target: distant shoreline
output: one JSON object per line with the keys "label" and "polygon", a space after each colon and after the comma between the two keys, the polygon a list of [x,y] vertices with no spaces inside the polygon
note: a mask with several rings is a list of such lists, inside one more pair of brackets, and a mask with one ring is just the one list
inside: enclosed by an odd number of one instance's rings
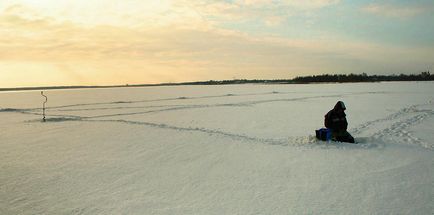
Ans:
{"label": "distant shoreline", "polygon": [[280,79],[262,80],[254,79],[250,80],[246,79],[222,80],[215,80],[192,82],[170,83],[150,84],[114,85],[92,86],[81,85],[79,86],[58,86],[36,87],[27,87],[5,88],[0,88],[0,92],[9,91],[20,91],[43,90],[73,89],[93,89],[116,88],[139,87],[171,86],[205,85],[223,85],[246,84],[313,84],[336,83],[347,83],[380,82],[403,81],[434,81],[434,75],[432,75],[427,71],[417,75],[412,74],[410,75],[394,75],[384,76],[375,75],[369,76],[364,73],[359,75],[355,74],[351,74],[347,75],[343,74],[338,74],[332,75],[326,74],[315,76],[307,76],[297,77],[293,79]]}

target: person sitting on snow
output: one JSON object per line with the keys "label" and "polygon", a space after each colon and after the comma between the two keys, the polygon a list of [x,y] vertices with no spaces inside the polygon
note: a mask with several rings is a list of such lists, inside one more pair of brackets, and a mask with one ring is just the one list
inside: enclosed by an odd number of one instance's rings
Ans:
{"label": "person sitting on snow", "polygon": [[325,116],[325,127],[331,129],[332,133],[332,140],[344,142],[354,143],[355,142],[353,137],[347,131],[348,123],[346,119],[346,115],[344,111],[346,110],[346,108],[344,102],[340,101],[338,101],[332,110],[329,111]]}

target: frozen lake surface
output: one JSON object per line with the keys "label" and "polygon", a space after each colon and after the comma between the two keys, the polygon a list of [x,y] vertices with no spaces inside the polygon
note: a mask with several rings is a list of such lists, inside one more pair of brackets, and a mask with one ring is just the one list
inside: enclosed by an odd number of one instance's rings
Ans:
{"label": "frozen lake surface", "polygon": [[[69,90],[54,90],[44,92],[48,97],[46,123],[42,123],[42,98],[39,91],[0,92],[0,214],[434,214],[434,82],[392,82],[384,83],[320,84],[310,85],[256,85],[186,86]],[[324,115],[339,100],[346,102],[349,131],[360,144],[330,143],[314,140],[314,130],[323,126]]]}

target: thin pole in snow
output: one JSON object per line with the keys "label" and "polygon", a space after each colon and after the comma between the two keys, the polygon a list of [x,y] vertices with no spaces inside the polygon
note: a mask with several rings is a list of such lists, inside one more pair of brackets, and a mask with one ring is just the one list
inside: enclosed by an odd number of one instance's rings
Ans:
{"label": "thin pole in snow", "polygon": [[48,100],[47,95],[46,97],[43,93],[43,91],[41,91],[41,94],[44,98],[45,96],[45,101],[43,103],[43,122],[47,121],[46,120],[45,115],[45,104],[46,104]]}

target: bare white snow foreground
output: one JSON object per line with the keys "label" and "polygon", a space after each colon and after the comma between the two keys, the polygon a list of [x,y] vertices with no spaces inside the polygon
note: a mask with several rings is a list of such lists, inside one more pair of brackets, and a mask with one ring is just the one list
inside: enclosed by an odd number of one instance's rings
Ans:
{"label": "bare white snow foreground", "polygon": [[[0,93],[0,214],[434,214],[434,131],[434,82],[412,83],[335,84],[313,85],[245,85],[223,86],[192,86],[50,91],[44,92],[49,98],[46,123],[41,122],[41,100],[39,92],[20,92]],[[313,137],[313,131],[323,125],[323,116],[339,99],[346,102],[350,131],[361,144],[351,144],[318,142]]]}

